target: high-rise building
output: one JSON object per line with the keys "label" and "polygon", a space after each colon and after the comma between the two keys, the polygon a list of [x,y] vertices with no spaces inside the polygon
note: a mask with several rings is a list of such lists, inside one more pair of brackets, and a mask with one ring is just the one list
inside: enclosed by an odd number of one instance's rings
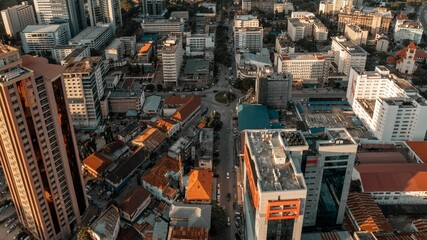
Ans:
{"label": "high-rise building", "polygon": [[365,30],[360,27],[356,25],[347,24],[345,27],[344,36],[348,38],[350,40],[354,42],[359,45],[366,45],[368,37],[368,30]]}
{"label": "high-rise building", "polygon": [[165,0],[142,0],[142,7],[143,15],[148,18],[153,17],[162,17],[166,10],[165,4]]}
{"label": "high-rise building", "polygon": [[108,23],[112,24],[113,32],[115,32],[117,28],[120,28],[123,24],[122,20],[120,0],[88,0],[88,7],[90,22],[91,26],[96,26],[101,23]]}
{"label": "high-rise building", "polygon": [[263,46],[263,28],[259,26],[259,21],[256,16],[248,15],[237,15],[234,20],[234,28],[233,26],[234,34],[234,40],[236,49],[244,50],[248,50],[254,52],[260,52]]}
{"label": "high-rise building", "polygon": [[83,0],[35,0],[34,2],[37,19],[39,24],[58,24],[66,22],[69,23],[70,33],[74,36],[87,27],[86,20],[84,11]]}
{"label": "high-rise building", "polygon": [[[19,222],[37,239],[69,239],[81,221],[81,216],[86,209],[88,204],[84,189],[80,163],[74,131],[68,109],[68,100],[65,95],[65,87],[63,83],[63,66],[48,64],[47,59],[29,56],[20,57],[19,50],[2,44],[0,50],[0,151],[0,160]],[[24,61],[25,67],[21,66]]]}
{"label": "high-rise building", "polygon": [[22,2],[22,4],[11,7],[1,11],[1,14],[6,33],[8,35],[13,37],[17,37],[17,36],[26,26],[31,25],[36,25],[36,20],[34,12],[33,7],[26,2]]}
{"label": "high-rise building", "polygon": [[421,141],[425,139],[427,128],[427,101],[418,93],[417,89],[405,80],[394,75],[384,66],[377,66],[375,71],[364,71],[353,67],[350,73],[347,94],[347,98],[355,113],[358,117],[373,134],[378,139],[384,141]]}
{"label": "high-rise building", "polygon": [[346,203],[349,191],[354,163],[358,145],[345,128],[326,128],[322,137],[315,142],[313,147],[304,153],[303,159],[301,165],[303,169],[305,181],[307,185],[307,197],[305,209],[304,226],[329,226],[342,224],[346,207]]}
{"label": "high-rise building", "polygon": [[178,35],[170,35],[164,42],[163,48],[161,50],[161,56],[163,67],[163,72],[164,84],[178,86],[178,79],[180,75],[183,62],[184,50],[182,46],[182,36]]}
{"label": "high-rise building", "polygon": [[106,85],[105,78],[103,78],[104,62],[98,58],[92,57],[89,57],[73,62],[66,63],[66,68],[64,72],[64,81],[65,89],[69,102],[70,116],[75,127],[77,128],[96,129],[101,120],[101,112],[100,99],[104,96],[104,92]]}
{"label": "high-rise building", "polygon": [[349,40],[343,36],[332,37],[332,49],[334,56],[334,62],[337,67],[337,72],[343,73],[349,75],[351,68],[365,69],[366,62],[368,54],[364,49],[352,41]]}
{"label": "high-rise building", "polygon": [[305,28],[298,18],[289,18],[288,21],[288,25],[287,29],[290,37],[294,42],[298,41],[304,38],[306,34],[305,33]]}
{"label": "high-rise building", "polygon": [[399,20],[399,18],[396,22],[394,30],[394,40],[395,42],[399,41],[403,41],[404,39],[408,39],[415,42],[418,45],[421,41],[424,29],[422,24],[420,22],[407,20]]}
{"label": "high-rise building", "polygon": [[338,32],[344,32],[346,24],[357,25],[361,27],[361,28],[369,30],[371,34],[376,35],[374,34],[381,33],[387,33],[389,29],[393,16],[391,12],[385,8],[374,8],[376,9],[367,8],[362,11],[344,12],[338,14]]}
{"label": "high-rise building", "polygon": [[75,45],[86,46],[93,50],[102,51],[106,48],[113,38],[114,32],[113,34],[112,24],[103,24],[93,27],[88,27],[78,34],[69,41],[69,45]]}
{"label": "high-rise building", "polygon": [[258,104],[262,104],[275,109],[285,109],[287,106],[289,100],[291,100],[292,86],[292,75],[287,73],[278,73],[267,71],[259,70],[256,80],[255,85],[255,99]]}
{"label": "high-rise building", "polygon": [[244,131],[244,150],[243,183],[245,219],[246,239],[301,239],[301,234],[305,213],[307,190],[304,178],[299,167],[302,157],[302,150],[308,150],[308,146],[301,132],[292,130],[248,130]]}
{"label": "high-rise building", "polygon": [[65,22],[64,24],[38,25],[29,25],[20,33],[22,42],[22,47],[25,53],[36,52],[34,53],[50,52],[55,46],[67,44],[71,37],[68,26]]}

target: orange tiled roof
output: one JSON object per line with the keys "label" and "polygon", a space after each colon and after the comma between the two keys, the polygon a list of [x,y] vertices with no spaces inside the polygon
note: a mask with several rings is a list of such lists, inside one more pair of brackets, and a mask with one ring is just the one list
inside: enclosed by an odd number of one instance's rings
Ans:
{"label": "orange tiled roof", "polygon": [[136,137],[132,140],[132,143],[136,145],[141,145],[145,147],[147,151],[152,151],[156,149],[166,138],[165,134],[158,129],[156,128],[150,128],[146,130],[143,133]]}
{"label": "orange tiled roof", "polygon": [[188,185],[186,194],[186,198],[188,201],[199,200],[206,201],[210,201],[212,198],[212,180],[213,176],[211,172],[209,170],[205,169],[192,169],[189,175]]}
{"label": "orange tiled roof", "polygon": [[109,167],[112,163],[112,161],[107,158],[103,155],[100,153],[96,152],[90,155],[83,161],[85,166],[86,167],[90,169],[100,175],[107,169],[109,168]]}
{"label": "orange tiled roof", "polygon": [[349,194],[347,202],[347,206],[352,215],[356,222],[359,228],[358,231],[367,231],[375,233],[379,232],[384,233],[392,233],[394,229],[393,228],[383,214],[381,210],[368,193],[357,193],[353,192]]}
{"label": "orange tiled roof", "polygon": [[179,108],[176,111],[171,117],[179,121],[185,121],[201,104],[201,97],[199,96],[191,96],[191,97],[188,102],[187,102],[184,104]]}
{"label": "orange tiled roof", "polygon": [[427,163],[427,141],[408,141],[407,144],[418,156],[424,163]]}
{"label": "orange tiled roof", "polygon": [[177,190],[169,186],[168,186],[163,190],[163,194],[169,198],[169,199],[173,199],[175,196],[177,192]]}
{"label": "orange tiled roof", "polygon": [[155,127],[162,131],[166,133],[169,133],[172,128],[178,123],[174,120],[169,118],[160,118],[154,123]]}
{"label": "orange tiled roof", "polygon": [[138,53],[139,54],[145,53],[146,52],[150,49],[152,44],[150,43],[145,43],[140,49]]}
{"label": "orange tiled roof", "polygon": [[406,54],[409,48],[410,49],[415,50],[415,60],[418,58],[427,58],[427,52],[422,51],[421,49],[417,49],[416,46],[417,45],[413,42],[411,42],[408,46],[396,52],[395,56],[393,57],[391,56],[387,58],[387,62],[392,63],[399,63],[403,61],[404,58],[405,60],[407,56]]}

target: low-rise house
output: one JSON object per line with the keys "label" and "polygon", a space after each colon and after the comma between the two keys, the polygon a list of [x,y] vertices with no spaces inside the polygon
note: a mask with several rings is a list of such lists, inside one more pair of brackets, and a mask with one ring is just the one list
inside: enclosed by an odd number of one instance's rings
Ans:
{"label": "low-rise house", "polygon": [[98,219],[90,226],[88,231],[92,239],[97,240],[116,240],[119,233],[120,225],[120,216],[118,208],[113,205],[111,205],[108,209],[104,211]]}
{"label": "low-rise house", "polygon": [[156,128],[148,128],[139,135],[132,140],[133,145],[142,147],[146,150],[152,153],[160,147],[166,139],[166,134]]}
{"label": "low-rise house", "polygon": [[165,202],[171,205],[175,200],[177,196],[177,189],[170,185],[176,184],[174,185],[180,185],[179,181],[182,173],[182,169],[181,165],[177,159],[174,159],[168,156],[164,156],[149,170],[148,170],[144,176],[142,176],[142,184],[144,188],[151,192],[152,195],[157,199]]}
{"label": "low-rise house", "polygon": [[125,128],[124,130],[119,132],[117,136],[118,139],[124,142],[128,142],[133,138],[142,130],[141,126],[137,123],[133,123]]}
{"label": "low-rise house", "polygon": [[183,161],[184,161],[188,160],[191,156],[191,151],[192,141],[184,137],[181,137],[169,148],[168,155],[169,156],[176,159],[180,159],[181,156],[182,160]]}
{"label": "low-rise house", "polygon": [[185,200],[190,203],[195,204],[210,204],[212,199],[212,187],[213,177],[212,172],[206,169],[192,169],[189,174],[188,185],[186,191],[186,196]]}
{"label": "low-rise house", "polygon": [[158,129],[165,133],[168,138],[170,138],[174,136],[180,129],[180,123],[175,120],[171,118],[159,118],[154,122],[154,126]]}
{"label": "low-rise house", "polygon": [[169,96],[165,97],[164,101],[163,114],[165,116],[169,116],[180,123],[181,127],[185,126],[189,121],[191,119],[197,114],[201,107],[201,97],[192,95],[184,95],[180,96]]}
{"label": "low-rise house", "polygon": [[169,214],[170,222],[170,226],[178,226],[198,228],[205,228],[210,229],[211,225],[211,216],[212,206],[210,205],[185,204],[180,203],[172,204]]}
{"label": "low-rise house", "polygon": [[146,97],[144,103],[142,110],[143,113],[150,116],[154,116],[159,115],[162,107],[161,102],[162,102],[162,98],[160,96],[152,95],[153,96]]}
{"label": "low-rise house", "polygon": [[213,161],[214,132],[213,128],[204,128],[199,131],[198,146],[197,153],[198,167],[212,171]]}
{"label": "low-rise house", "polygon": [[121,214],[122,218],[130,222],[134,222],[143,211],[147,208],[151,201],[151,193],[147,190],[139,186],[129,193],[125,199],[120,203],[119,207],[121,210]]}

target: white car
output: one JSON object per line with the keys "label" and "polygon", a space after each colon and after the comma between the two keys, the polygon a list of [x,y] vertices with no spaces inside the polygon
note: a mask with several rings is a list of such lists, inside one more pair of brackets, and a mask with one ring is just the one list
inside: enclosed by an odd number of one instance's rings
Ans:
{"label": "white car", "polygon": [[229,176],[229,172],[226,173],[226,178],[229,179],[230,177]]}

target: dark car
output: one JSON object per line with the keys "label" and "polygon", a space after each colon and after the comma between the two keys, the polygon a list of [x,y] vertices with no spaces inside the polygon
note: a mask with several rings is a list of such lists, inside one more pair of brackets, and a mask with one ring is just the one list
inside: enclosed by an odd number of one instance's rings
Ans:
{"label": "dark car", "polygon": [[230,201],[231,197],[231,194],[229,193],[228,192],[226,197],[227,201]]}

